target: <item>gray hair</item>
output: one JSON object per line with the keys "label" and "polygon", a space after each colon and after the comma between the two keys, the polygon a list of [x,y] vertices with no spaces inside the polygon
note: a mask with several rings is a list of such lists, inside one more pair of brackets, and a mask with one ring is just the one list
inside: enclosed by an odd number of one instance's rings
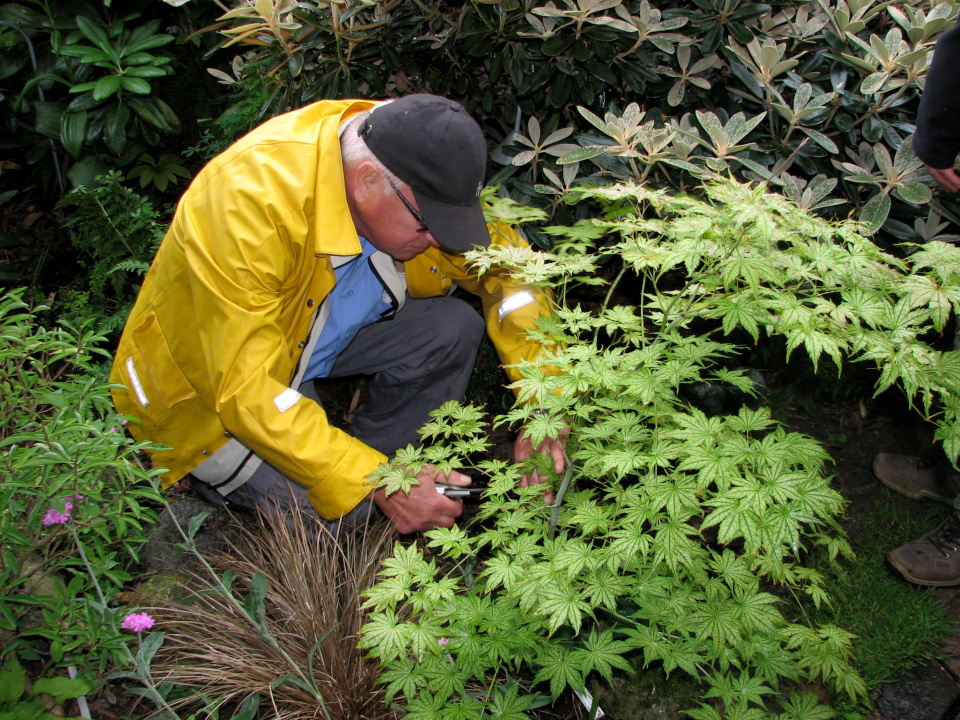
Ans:
{"label": "gray hair", "polygon": [[396,182],[402,182],[397,176],[384,166],[382,162],[377,158],[357,132],[358,127],[369,115],[371,111],[365,111],[348,119],[340,135],[341,154],[344,167],[353,167],[365,161],[372,161],[380,170],[384,177],[383,184],[389,187],[389,180]]}

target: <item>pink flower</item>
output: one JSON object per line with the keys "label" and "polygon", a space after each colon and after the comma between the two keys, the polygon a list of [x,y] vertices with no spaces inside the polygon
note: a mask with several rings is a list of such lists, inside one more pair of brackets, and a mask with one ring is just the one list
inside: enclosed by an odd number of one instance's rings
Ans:
{"label": "pink flower", "polygon": [[54,508],[49,508],[43,518],[42,523],[45,526],[55,524],[61,524],[66,523],[69,519],[73,505],[69,502],[65,502],[64,507],[64,512],[60,512]]}
{"label": "pink flower", "polygon": [[129,630],[138,633],[152,628],[155,621],[151,616],[144,612],[140,613],[132,613],[127,615],[120,627],[125,630]]}
{"label": "pink flower", "polygon": [[442,647],[449,643],[451,641],[447,638],[442,638],[438,640],[438,645]]}

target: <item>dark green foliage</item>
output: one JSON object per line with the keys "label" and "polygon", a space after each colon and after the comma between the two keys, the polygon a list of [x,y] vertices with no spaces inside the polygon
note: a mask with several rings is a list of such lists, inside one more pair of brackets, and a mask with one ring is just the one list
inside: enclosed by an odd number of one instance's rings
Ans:
{"label": "dark green foliage", "polygon": [[228,44],[250,43],[240,82],[273,88],[262,109],[272,115],[324,98],[400,95],[411,92],[431,92],[461,100],[478,119],[494,145],[512,129],[518,107],[523,118],[505,153],[514,158],[490,182],[503,184],[515,199],[560,211],[558,222],[570,223],[575,214],[554,202],[559,192],[573,184],[631,179],[683,191],[714,173],[731,173],[741,179],[766,178],[805,207],[843,218],[853,213],[898,241],[926,242],[938,233],[941,217],[957,221],[960,206],[931,196],[932,182],[909,148],[919,95],[937,37],[956,21],[957,7],[949,3],[881,3],[876,0],[750,3],[743,0],[698,0],[694,2],[631,0],[509,0],[461,5],[437,0],[404,4],[383,0],[347,6],[324,2],[246,1],[223,17]]}
{"label": "dark green foliage", "polygon": [[150,482],[164,470],[145,470],[136,457],[151,444],[134,442],[122,429],[127,420],[113,409],[108,386],[97,379],[94,358],[105,359],[104,336],[85,328],[77,331],[62,325],[50,328],[42,324],[47,308],[29,309],[19,291],[0,296],[0,546],[0,628],[4,635],[5,652],[46,663],[48,668],[64,662],[101,673],[114,662],[123,662],[125,648],[108,601],[131,579],[130,568],[137,562],[145,526],[154,521],[160,496]]}
{"label": "dark green foliage", "polygon": [[120,174],[111,173],[93,188],[81,187],[70,193],[61,204],[70,211],[68,224],[73,232],[73,244],[80,254],[81,263],[87,272],[69,291],[72,301],[67,317],[78,318],[98,317],[98,328],[105,333],[114,332],[122,328],[139,288],[139,277],[146,273],[165,231],[165,226],[157,222],[159,215],[149,200],[124,187]]}
{"label": "dark green foliage", "polygon": [[146,148],[159,146],[181,132],[181,118],[162,98],[159,89],[163,79],[174,73],[175,63],[169,47],[175,37],[163,31],[161,17],[144,17],[139,13],[123,14],[100,3],[80,1],[50,3],[43,0],[22,5],[10,3],[0,7],[0,19],[15,27],[0,27],[0,121],[4,129],[4,144],[30,173],[41,178],[46,196],[59,198],[68,187],[94,183],[95,176],[130,165]]}

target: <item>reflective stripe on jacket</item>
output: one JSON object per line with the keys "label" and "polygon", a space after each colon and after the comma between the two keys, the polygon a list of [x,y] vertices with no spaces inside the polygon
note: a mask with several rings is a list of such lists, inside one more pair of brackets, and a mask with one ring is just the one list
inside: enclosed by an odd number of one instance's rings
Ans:
{"label": "reflective stripe on jacket", "polygon": [[[330,425],[321,406],[299,398],[289,388],[319,307],[335,283],[331,262],[360,253],[360,244],[347,206],[338,134],[342,120],[376,105],[372,101],[322,101],[266,122],[214,159],[199,173],[183,196],[122,335],[110,379],[127,387],[113,392],[118,410],[140,420],[129,425],[132,435],[171,447],[151,454],[155,465],[170,469],[161,479],[167,488],[207,459],[232,437],[306,488],[312,504],[327,519],[337,518],[357,505],[370,491],[363,478],[386,459],[379,452]],[[493,271],[478,279],[461,257],[433,248],[404,265],[407,288],[413,298],[445,295],[453,282],[482,298],[488,332],[504,364],[535,357],[541,348],[524,337],[536,318],[549,312],[547,298],[534,291],[534,301],[498,318],[501,301],[526,289],[520,282]],[[489,225],[495,244],[525,244],[509,227]]]}

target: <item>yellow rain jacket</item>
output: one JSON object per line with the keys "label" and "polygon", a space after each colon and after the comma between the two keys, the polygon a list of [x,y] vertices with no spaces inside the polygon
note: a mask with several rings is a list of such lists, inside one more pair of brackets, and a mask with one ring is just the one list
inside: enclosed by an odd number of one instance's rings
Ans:
{"label": "yellow rain jacket", "polygon": [[[207,460],[232,438],[306,488],[319,514],[331,520],[353,509],[370,491],[363,479],[386,458],[379,452],[330,425],[322,408],[289,389],[319,308],[336,283],[332,265],[362,251],[346,200],[338,131],[344,119],[377,105],[373,101],[322,101],[266,122],[209,163],[187,189],[144,283],[119,344],[110,380],[126,387],[112,392],[118,410],[139,420],[128,425],[132,435],[171,447],[151,455],[156,466],[170,469],[162,478],[165,489]],[[546,297],[534,291],[533,301],[503,316],[502,300],[527,289],[518,281],[493,271],[478,279],[460,256],[431,248],[404,266],[408,294],[415,299],[445,295],[453,282],[482,298],[487,329],[504,365],[535,357],[541,349],[524,336],[537,317],[550,311]],[[493,243],[523,245],[524,241],[505,225],[489,225]]]}

